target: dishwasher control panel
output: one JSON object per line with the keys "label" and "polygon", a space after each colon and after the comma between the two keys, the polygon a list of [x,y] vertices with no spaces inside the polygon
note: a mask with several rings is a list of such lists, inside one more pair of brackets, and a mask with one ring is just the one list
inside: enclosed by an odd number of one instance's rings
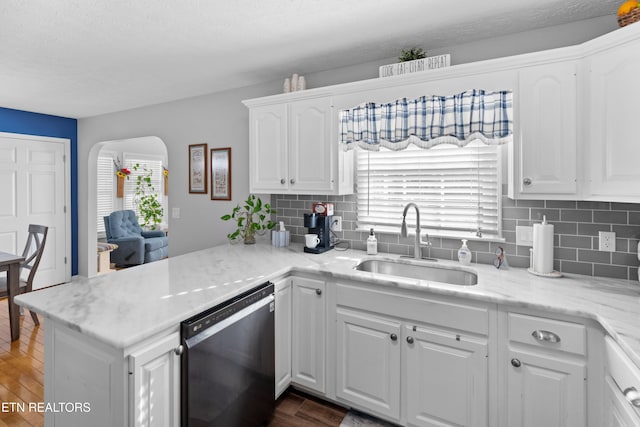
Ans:
{"label": "dishwasher control panel", "polygon": [[275,293],[274,283],[266,282],[250,290],[240,294],[197,315],[182,322],[181,327],[181,332],[183,339],[188,339],[196,335],[201,331],[231,316],[237,312]]}

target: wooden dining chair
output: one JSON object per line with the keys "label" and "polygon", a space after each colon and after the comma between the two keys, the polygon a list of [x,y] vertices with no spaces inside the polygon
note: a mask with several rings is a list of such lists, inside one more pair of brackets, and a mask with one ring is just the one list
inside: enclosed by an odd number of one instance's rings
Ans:
{"label": "wooden dining chair", "polygon": [[[31,292],[34,278],[38,268],[45,246],[48,230],[48,226],[30,224],[28,230],[28,238],[22,256],[24,259],[20,266],[20,281],[18,294]],[[6,273],[4,277],[0,277],[0,297],[4,297],[8,296],[7,281]],[[31,316],[35,324],[39,326],[39,321],[35,312],[30,311]],[[30,271],[26,279],[23,279],[22,274],[24,268]]]}

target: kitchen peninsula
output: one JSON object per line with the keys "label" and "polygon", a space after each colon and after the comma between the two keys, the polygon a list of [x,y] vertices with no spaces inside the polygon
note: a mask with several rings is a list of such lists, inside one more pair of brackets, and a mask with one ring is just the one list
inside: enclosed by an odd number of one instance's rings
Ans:
{"label": "kitchen peninsula", "polygon": [[[289,381],[302,389],[346,406],[352,406],[405,425],[411,423],[411,404],[369,405],[358,398],[341,392],[344,364],[335,360],[344,354],[341,325],[351,318],[368,319],[364,323],[406,324],[409,332],[390,333],[390,350],[400,358],[400,346],[417,339],[422,327],[431,335],[435,320],[427,317],[432,313],[446,319],[446,313],[461,314],[449,324],[440,325],[444,331],[453,331],[453,341],[476,346],[480,343],[484,381],[483,398],[471,396],[470,410],[482,417],[472,425],[506,425],[516,414],[506,413],[499,401],[504,398],[504,388],[512,385],[511,371],[525,359],[512,357],[511,351],[521,352],[530,347],[545,354],[557,352],[589,373],[582,381],[584,390],[580,410],[591,425],[605,425],[598,421],[605,417],[602,399],[605,337],[617,346],[635,370],[640,370],[640,286],[629,281],[572,275],[559,279],[536,277],[521,269],[496,270],[492,265],[471,265],[479,280],[476,286],[461,286],[358,271],[352,268],[367,256],[362,251],[330,251],[321,255],[303,253],[301,247],[278,248],[262,242],[255,245],[224,245],[109,274],[46,289],[17,297],[15,302],[46,317],[45,326],[45,401],[90,402],[91,412],[79,414],[48,414],[47,425],[144,425],[151,413],[164,417],[168,425],[179,419],[179,358],[174,351],[179,347],[179,324],[183,320],[269,280],[276,283],[276,292],[293,281],[293,298],[288,299],[290,307],[281,306],[276,296],[276,311],[293,310],[289,348]],[[317,347],[321,365],[318,389],[303,376],[296,377],[296,368],[306,364],[304,352],[296,352],[296,304],[314,304],[309,298],[324,299],[316,312],[304,310],[307,317],[320,313]],[[537,342],[528,343],[518,336],[517,324],[526,326],[540,318],[543,332],[555,327],[569,337],[549,348],[536,349]],[[302,287],[308,285],[317,292],[296,294],[296,279]],[[160,385],[150,394],[153,375],[161,375]],[[458,267],[457,262],[437,261],[438,266]],[[276,349],[280,325],[276,316]],[[391,255],[380,255],[376,258],[398,258]]]}

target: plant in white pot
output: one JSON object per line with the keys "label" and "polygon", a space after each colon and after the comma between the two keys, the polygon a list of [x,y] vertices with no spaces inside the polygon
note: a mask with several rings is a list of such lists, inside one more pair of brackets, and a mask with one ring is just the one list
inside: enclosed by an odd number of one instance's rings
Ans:
{"label": "plant in white pot", "polygon": [[260,235],[275,227],[275,222],[271,221],[270,215],[275,212],[268,203],[264,204],[260,198],[250,194],[242,207],[239,205],[234,208],[231,214],[222,215],[221,219],[225,221],[232,220],[236,220],[237,229],[226,236],[232,241],[243,239],[245,244],[255,244],[255,233]]}

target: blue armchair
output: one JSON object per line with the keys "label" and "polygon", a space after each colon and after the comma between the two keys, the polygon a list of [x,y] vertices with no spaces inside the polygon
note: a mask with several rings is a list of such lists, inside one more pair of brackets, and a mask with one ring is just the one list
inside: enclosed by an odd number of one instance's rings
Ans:
{"label": "blue armchair", "polygon": [[134,210],[123,210],[113,212],[108,216],[103,217],[104,219],[107,242],[117,244],[118,248],[111,252],[111,261],[118,266],[124,266],[137,265],[162,259],[168,257],[168,238],[165,232],[160,230],[147,231],[143,231],[138,222]]}

